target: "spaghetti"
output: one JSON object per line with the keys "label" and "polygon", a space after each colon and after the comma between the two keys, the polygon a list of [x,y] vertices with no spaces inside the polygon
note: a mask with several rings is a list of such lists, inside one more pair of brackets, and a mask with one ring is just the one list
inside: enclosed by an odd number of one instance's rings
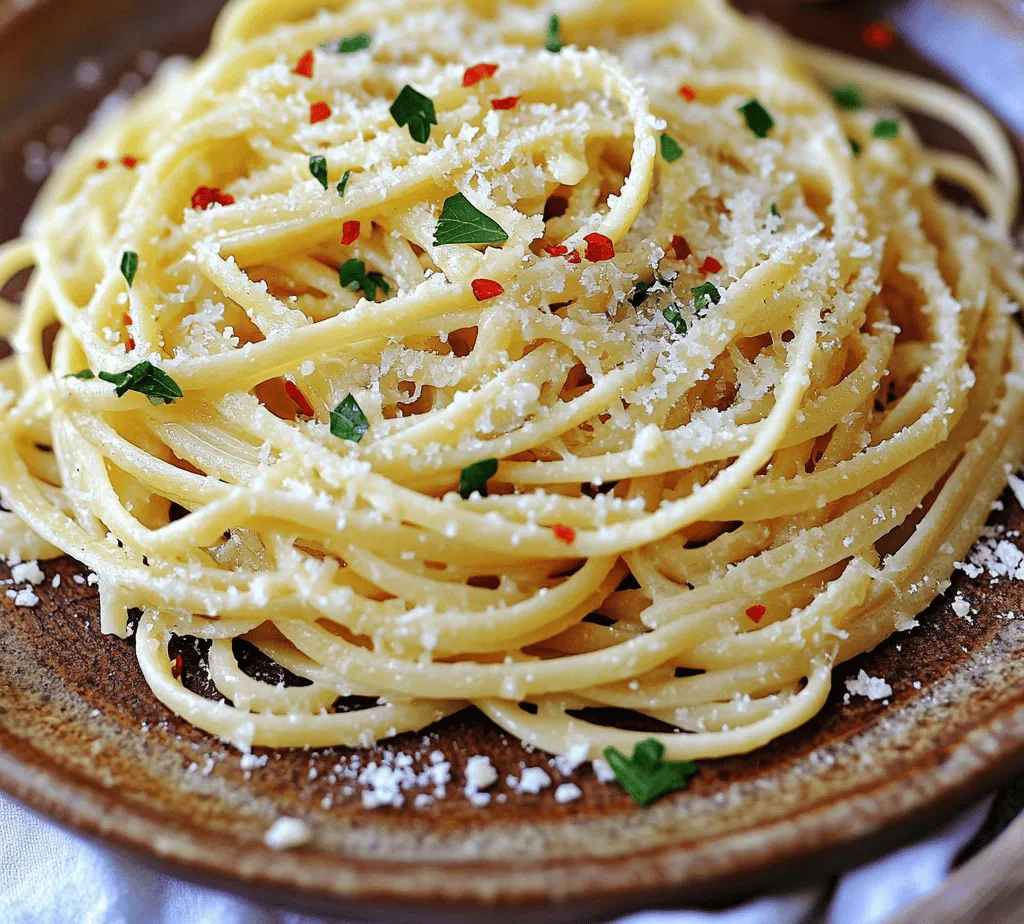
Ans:
{"label": "spaghetti", "polygon": [[[1006,233],[1016,209],[1017,169],[998,127],[978,108],[950,90],[771,36],[715,0],[587,0],[552,9],[475,0],[235,0],[221,17],[210,50],[193,65],[170,64],[119,117],[84,134],[44,189],[20,239],[0,249],[0,281],[33,269],[20,309],[1,309],[15,354],[1,364],[0,551],[28,559],[70,554],[97,574],[104,632],[124,635],[137,608],[137,659],[155,695],[175,713],[240,747],[362,745],[422,727],[473,703],[509,733],[551,752],[629,748],[643,735],[599,722],[587,709],[617,706],[662,722],[667,758],[707,758],[749,751],[802,724],[824,705],[834,667],[906,627],[943,590],[1024,451],[1024,343],[1010,316],[1024,289]],[[923,150],[908,124],[856,106],[840,111],[811,74],[830,87],[851,82],[876,106],[899,104],[953,121],[975,144],[985,165]],[[174,635],[209,640],[209,675],[223,699],[209,700],[186,687],[166,646]],[[307,683],[274,687],[241,671],[232,642],[243,638]],[[985,224],[944,202],[932,186],[936,175],[968,188],[990,216]],[[375,697],[370,708],[339,710],[339,696]],[[57,325],[50,358],[43,332]]]}

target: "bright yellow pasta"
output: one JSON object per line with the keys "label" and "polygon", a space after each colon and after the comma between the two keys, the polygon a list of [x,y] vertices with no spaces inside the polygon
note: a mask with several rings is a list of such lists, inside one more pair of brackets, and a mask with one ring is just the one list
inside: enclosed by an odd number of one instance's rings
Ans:
{"label": "bright yellow pasta", "polygon": [[[588,707],[620,706],[662,721],[668,758],[707,758],[749,751],[806,722],[826,701],[833,667],[906,627],[944,588],[1023,452],[1024,346],[1011,315],[1024,290],[1006,234],[1018,197],[1015,161],[993,120],[957,93],[773,37],[714,0],[577,0],[542,6],[479,0],[234,0],[198,63],[165,65],[154,85],[113,121],[86,133],[44,189],[21,239],[0,249],[0,281],[34,268],[21,308],[0,312],[15,353],[1,365],[0,551],[26,559],[71,554],[98,575],[103,631],[122,634],[138,607],[137,658],[157,698],[194,724],[239,746],[368,745],[474,704],[509,732],[550,752],[630,746],[642,735],[590,721]],[[949,118],[974,140],[985,166],[924,150],[892,104]],[[225,701],[206,700],[180,683],[166,648],[172,634],[210,639],[209,674]],[[273,687],[240,670],[231,643],[242,637],[311,684]],[[505,241],[449,244],[445,222],[453,203]],[[933,187],[936,174],[968,188],[990,215],[985,224],[943,202]],[[171,379],[170,403],[152,403],[153,378],[117,397],[126,372],[147,361]],[[853,81],[870,108],[839,110],[828,89]],[[433,125],[421,99],[397,121],[390,108],[407,84],[434,105]],[[335,712],[338,696],[378,697],[373,708]],[[58,325],[49,365],[42,332]]]}

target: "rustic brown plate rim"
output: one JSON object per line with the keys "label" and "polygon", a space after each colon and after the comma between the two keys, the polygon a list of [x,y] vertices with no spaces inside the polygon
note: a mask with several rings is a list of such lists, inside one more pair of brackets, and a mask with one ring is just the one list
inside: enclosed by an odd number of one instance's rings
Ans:
{"label": "rustic brown plate rim", "polygon": [[[780,887],[808,880],[807,859],[813,855],[816,879],[872,855],[883,844],[890,848],[940,824],[952,808],[961,806],[1024,767],[1024,695],[998,701],[950,747],[928,754],[908,769],[908,777],[868,784],[843,799],[803,807],[756,830],[721,835],[707,845],[693,839],[627,856],[518,862],[514,871],[497,862],[433,862],[428,859],[409,864],[355,859],[307,847],[283,853],[215,831],[188,825],[185,820],[119,801],[116,794],[67,767],[52,764],[47,756],[0,727],[0,788],[29,808],[74,831],[184,878],[294,907],[338,913],[340,900],[347,918],[435,917],[449,913],[456,902],[463,920],[487,918],[495,908],[516,910],[531,921],[583,920],[638,907],[689,901],[721,900],[727,884],[735,900],[767,887]],[[396,873],[434,884],[432,889],[413,896],[387,886]],[[19,17],[0,10],[0,43]],[[639,889],[629,881],[644,882],[654,865],[661,883]],[[56,0],[46,0],[29,9],[37,15]]]}

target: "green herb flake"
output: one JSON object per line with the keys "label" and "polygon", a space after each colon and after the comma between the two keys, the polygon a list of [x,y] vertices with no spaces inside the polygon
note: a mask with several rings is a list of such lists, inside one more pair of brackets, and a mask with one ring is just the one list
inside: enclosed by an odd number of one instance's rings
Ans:
{"label": "green herb flake", "polygon": [[333,435],[341,439],[358,443],[368,430],[369,422],[351,393],[330,413],[330,430]]}
{"label": "green herb flake", "polygon": [[94,374],[90,369],[86,368],[78,372],[69,374],[64,377],[73,377],[82,380],[91,380],[95,378]]}
{"label": "green herb flake", "polygon": [[889,140],[899,137],[900,133],[900,122],[895,119],[880,119],[874,123],[871,132],[872,136],[878,139]]}
{"label": "green herb flake", "polygon": [[483,497],[487,497],[487,481],[494,476],[498,468],[498,461],[493,458],[478,461],[467,466],[461,470],[459,493],[463,499],[469,499],[474,492],[478,492]]}
{"label": "green herb flake", "polygon": [[737,109],[743,115],[748,128],[759,138],[765,138],[774,127],[774,120],[769,112],[755,97]]}
{"label": "green herb flake", "polygon": [[848,137],[848,141],[852,152],[854,157],[859,157],[862,151],[862,147],[860,143],[855,139],[851,137]]}
{"label": "green herb flake", "polygon": [[311,174],[322,186],[325,191],[328,187],[328,171],[326,158],[321,155],[309,156],[309,170]]}
{"label": "green herb flake", "polygon": [[129,288],[131,288],[137,273],[139,262],[139,258],[137,253],[132,251],[127,251],[122,254],[120,266],[120,270],[127,283]]}
{"label": "green herb flake", "polygon": [[687,324],[679,309],[678,303],[674,303],[663,310],[662,314],[665,319],[674,329],[679,334],[684,336],[687,332]]}
{"label": "green herb flake", "polygon": [[364,261],[354,258],[344,263],[339,269],[339,282],[342,287],[355,291],[362,291],[367,300],[375,301],[378,288],[386,294],[390,293],[390,287],[381,273],[377,272],[367,273]]}
{"label": "green herb flake", "polygon": [[779,211],[776,203],[772,203],[770,210],[770,214],[775,217],[781,219],[781,215]]}
{"label": "green herb flake", "polygon": [[698,315],[707,310],[710,304],[719,304],[721,300],[721,295],[717,287],[712,282],[706,282],[690,291],[694,296],[694,306],[695,310]]}
{"label": "green herb flake", "polygon": [[651,290],[655,284],[655,279],[650,282],[642,281],[638,282],[633,293],[630,297],[630,304],[634,307],[639,307],[647,298]]}
{"label": "green herb flake", "polygon": [[478,209],[460,192],[446,199],[436,227],[433,244],[437,246],[456,244],[499,244],[508,240],[508,234],[499,224]]}
{"label": "green herb flake", "polygon": [[368,49],[372,43],[372,35],[364,32],[339,40],[336,47],[337,53],[342,54],[352,53]]}
{"label": "green herb flake", "polygon": [[614,747],[607,747],[602,754],[615,774],[617,780],[638,804],[646,806],[662,796],[685,789],[690,779],[699,771],[697,765],[689,761],[664,761],[665,746],[655,738],[648,738],[634,745],[632,757],[628,758]]}
{"label": "green herb flake", "polygon": [[661,154],[665,161],[671,164],[680,159],[683,155],[683,150],[677,141],[666,133],[662,133],[660,140],[660,148]]}
{"label": "green herb flake", "polygon": [[346,192],[351,175],[351,170],[346,170],[337,186],[337,190],[340,197],[344,197]]}
{"label": "green herb flake", "polygon": [[433,100],[406,84],[391,106],[390,112],[395,122],[401,127],[407,126],[411,137],[419,143],[425,143],[430,139],[431,126],[438,124]]}
{"label": "green herb flake", "polygon": [[560,18],[556,15],[552,15],[549,20],[545,41],[545,46],[546,50],[553,53],[557,53],[561,51],[563,47],[563,43],[560,34]]}
{"label": "green herb flake", "polygon": [[143,361],[125,372],[117,373],[99,372],[98,378],[115,386],[115,394],[120,398],[130,391],[134,391],[146,396],[153,405],[170,404],[176,399],[183,397],[183,393],[175,381],[166,373],[148,361]]}
{"label": "green herb flake", "polygon": [[863,108],[864,104],[864,98],[859,88],[854,83],[848,83],[837,87],[832,92],[833,98],[840,107],[847,110],[857,110]]}

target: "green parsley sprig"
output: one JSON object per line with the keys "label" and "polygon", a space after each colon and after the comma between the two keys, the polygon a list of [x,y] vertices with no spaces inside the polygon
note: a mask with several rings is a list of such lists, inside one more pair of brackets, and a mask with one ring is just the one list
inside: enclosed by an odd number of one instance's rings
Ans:
{"label": "green parsley sprig", "polygon": [[146,396],[153,405],[168,404],[183,396],[183,392],[174,380],[165,372],[148,361],[143,361],[130,369],[120,373],[99,372],[96,376],[90,369],[84,369],[69,376],[82,380],[91,380],[96,378],[114,385],[117,397],[122,397],[129,391],[134,391]]}
{"label": "green parsley sprig", "polygon": [[378,288],[386,295],[390,293],[390,286],[383,275],[378,272],[367,273],[365,262],[359,259],[353,258],[344,263],[339,269],[339,282],[342,287],[355,291],[362,291],[367,300],[375,301]]}
{"label": "green parsley sprig", "polygon": [[765,138],[774,127],[775,123],[773,117],[758,99],[753,98],[746,103],[739,107],[738,111],[742,114],[749,129],[759,138]]}
{"label": "green parsley sprig", "polygon": [[462,499],[469,499],[474,492],[478,492],[483,497],[487,497],[487,481],[494,476],[498,468],[498,459],[491,458],[475,462],[465,467],[461,470],[459,492]]}
{"label": "green parsley sprig", "polygon": [[603,753],[605,759],[615,774],[617,780],[639,805],[646,806],[664,795],[684,789],[690,780],[698,771],[697,764],[687,761],[664,761],[665,746],[655,738],[648,738],[636,744],[631,757],[627,757],[614,747],[607,747]]}
{"label": "green parsley sprig", "polygon": [[358,443],[369,429],[368,421],[353,395],[349,394],[330,414],[330,430],[333,435],[341,439]]}
{"label": "green parsley sprig", "polygon": [[432,100],[409,85],[405,85],[389,109],[395,123],[401,127],[407,126],[411,137],[419,143],[426,143],[430,137],[432,125],[438,124],[434,104]]}
{"label": "green parsley sprig", "polygon": [[508,234],[498,223],[477,208],[461,193],[457,193],[445,200],[436,228],[433,242],[435,246],[458,244],[499,244],[508,240]]}
{"label": "green parsley sprig", "polygon": [[545,46],[546,50],[552,53],[558,53],[563,49],[563,44],[560,33],[560,18],[556,15],[552,15],[549,20],[545,41]]}
{"label": "green parsley sprig", "polygon": [[660,138],[660,148],[661,154],[665,161],[671,164],[680,159],[683,155],[683,150],[679,143],[672,137],[666,133],[663,133]]}

